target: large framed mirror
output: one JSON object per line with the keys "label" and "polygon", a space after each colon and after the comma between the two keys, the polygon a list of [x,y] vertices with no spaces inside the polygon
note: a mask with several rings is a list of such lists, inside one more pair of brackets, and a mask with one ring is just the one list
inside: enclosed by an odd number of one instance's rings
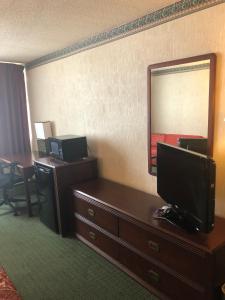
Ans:
{"label": "large framed mirror", "polygon": [[154,64],[148,67],[148,138],[148,169],[150,174],[157,175],[157,142],[163,142],[181,147],[204,154],[212,155],[213,151],[214,112],[214,99],[215,79],[216,57],[214,53]]}

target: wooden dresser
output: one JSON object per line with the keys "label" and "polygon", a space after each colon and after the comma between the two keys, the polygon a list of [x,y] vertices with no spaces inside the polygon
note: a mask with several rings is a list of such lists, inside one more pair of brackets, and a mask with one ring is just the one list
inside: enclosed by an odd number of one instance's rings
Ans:
{"label": "wooden dresser", "polygon": [[156,220],[152,218],[152,213],[164,204],[163,200],[158,197],[103,179],[96,179],[77,185],[73,189],[74,215],[74,229],[76,237],[126,272],[144,286],[161,299],[188,300],[206,300],[221,299],[220,288],[225,281],[225,219],[216,216],[215,228],[211,234],[189,234],[163,220]]}

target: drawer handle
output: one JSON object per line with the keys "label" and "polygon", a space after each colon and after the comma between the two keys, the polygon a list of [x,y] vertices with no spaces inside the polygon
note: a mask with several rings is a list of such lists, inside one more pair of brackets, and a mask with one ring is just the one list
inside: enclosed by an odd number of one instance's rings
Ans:
{"label": "drawer handle", "polygon": [[160,252],[160,248],[159,244],[150,240],[149,242],[148,240],[148,245],[151,250],[155,252]]}
{"label": "drawer handle", "polygon": [[93,209],[89,208],[88,209],[88,214],[92,217],[94,217],[95,213]]}
{"label": "drawer handle", "polygon": [[160,279],[160,275],[156,272],[152,270],[149,270],[148,273],[150,280],[155,283],[159,283]]}
{"label": "drawer handle", "polygon": [[93,240],[97,239],[96,238],[96,234],[94,232],[90,231],[89,233],[89,237]]}

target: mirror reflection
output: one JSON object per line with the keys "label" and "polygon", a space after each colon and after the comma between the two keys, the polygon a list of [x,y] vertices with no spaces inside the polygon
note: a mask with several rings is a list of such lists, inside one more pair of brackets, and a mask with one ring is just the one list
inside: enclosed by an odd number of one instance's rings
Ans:
{"label": "mirror reflection", "polygon": [[194,151],[204,154],[209,154],[209,130],[208,126],[209,122],[209,112],[211,108],[209,106],[210,76],[211,69],[210,66],[210,59],[202,60],[185,63],[181,63],[164,66],[149,68],[150,74],[150,108],[149,117],[150,121],[149,140],[149,169],[151,174],[157,174],[157,142],[163,142],[188,149]]}

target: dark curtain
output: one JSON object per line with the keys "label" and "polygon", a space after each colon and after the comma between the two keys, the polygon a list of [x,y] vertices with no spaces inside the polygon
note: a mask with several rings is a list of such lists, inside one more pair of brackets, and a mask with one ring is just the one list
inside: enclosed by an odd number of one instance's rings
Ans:
{"label": "dark curtain", "polygon": [[26,101],[25,87],[24,72],[23,74],[24,67],[19,65],[3,63],[0,63],[0,155],[14,154],[18,153],[22,154],[30,152],[30,147],[29,134]]}

